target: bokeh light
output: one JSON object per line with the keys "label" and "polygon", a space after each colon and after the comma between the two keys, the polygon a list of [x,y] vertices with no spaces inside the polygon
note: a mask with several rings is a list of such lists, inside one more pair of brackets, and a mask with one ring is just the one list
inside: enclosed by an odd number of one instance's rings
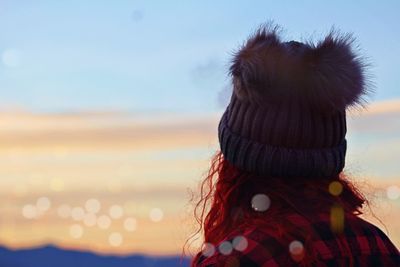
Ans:
{"label": "bokeh light", "polygon": [[88,212],[92,213],[96,213],[100,211],[101,207],[101,204],[99,200],[92,198],[93,199],[88,199],[85,204],[85,208]]}
{"label": "bokeh light", "polygon": [[214,245],[210,243],[206,242],[202,245],[202,253],[205,257],[209,257],[213,256],[216,250]]}
{"label": "bokeh light", "polygon": [[111,223],[111,219],[106,215],[102,215],[97,218],[97,224],[99,228],[104,229],[108,229],[110,227]]}
{"label": "bokeh light", "polygon": [[126,218],[124,221],[124,227],[126,231],[132,232],[136,230],[137,228],[137,220],[134,218],[129,217],[131,218]]}
{"label": "bokeh light", "polygon": [[143,12],[140,10],[137,9],[133,11],[131,17],[134,22],[138,22],[142,20],[143,18]]}
{"label": "bokeh light", "polygon": [[232,245],[235,250],[240,251],[244,251],[248,247],[248,243],[247,239],[243,236],[236,236],[232,241]]}
{"label": "bokeh light", "polygon": [[60,178],[52,178],[50,182],[50,186],[51,190],[56,191],[54,192],[59,192],[63,191],[65,186],[64,181]]}
{"label": "bokeh light", "polygon": [[2,55],[2,61],[5,66],[10,67],[16,67],[20,65],[20,60],[21,54],[19,50],[15,49],[7,49],[9,50],[5,50]]}
{"label": "bokeh light", "polygon": [[332,194],[334,196],[338,196],[342,193],[343,189],[343,187],[341,183],[337,181],[334,181],[329,184],[329,188],[328,189],[331,195]]}
{"label": "bokeh light", "polygon": [[338,233],[339,234],[343,232],[344,228],[344,218],[345,220],[344,209],[340,205],[336,204],[332,206],[330,213],[330,221],[331,229],[334,233]]}
{"label": "bokeh light", "polygon": [[86,213],[84,216],[83,221],[85,225],[89,227],[94,226],[97,224],[97,218],[95,214],[93,213]]}
{"label": "bokeh light", "polygon": [[78,224],[74,224],[70,226],[69,232],[71,237],[75,239],[78,239],[82,237],[84,231],[82,226]]}
{"label": "bokeh light", "polygon": [[269,197],[265,194],[257,194],[252,198],[251,203],[251,205],[254,210],[259,212],[263,212],[267,210],[270,206],[271,202]]}
{"label": "bokeh light", "polygon": [[149,214],[150,219],[154,222],[158,222],[162,220],[164,215],[163,211],[159,208],[155,208],[151,209],[151,210]]}
{"label": "bokeh light", "polygon": [[386,193],[388,198],[392,200],[397,200],[400,196],[400,187],[396,186],[397,185],[394,185],[387,187]]}
{"label": "bokeh light", "polygon": [[221,254],[225,255],[229,255],[232,252],[233,248],[231,242],[227,241],[222,242],[218,247],[218,251],[219,250]]}
{"label": "bokeh light", "polygon": [[49,199],[50,198],[45,197],[41,197],[39,198],[38,199],[36,203],[37,209],[40,213],[42,213],[46,211],[51,207],[51,203]]}
{"label": "bokeh light", "polygon": [[38,212],[36,206],[35,206],[31,204],[26,204],[22,209],[22,214],[25,218],[29,219],[33,219],[37,217],[38,216]]}
{"label": "bokeh light", "polygon": [[123,241],[123,238],[121,234],[117,232],[114,232],[109,235],[109,244],[114,247],[117,247],[121,245]]}
{"label": "bokeh light", "polygon": [[73,220],[78,221],[84,220],[83,219],[85,215],[84,209],[81,207],[75,207],[73,208],[72,208],[71,212],[71,216]]}
{"label": "bokeh light", "polygon": [[110,207],[109,212],[110,217],[114,219],[118,219],[122,217],[123,215],[123,210],[121,206],[118,205],[114,205]]}
{"label": "bokeh light", "polygon": [[303,259],[305,253],[303,243],[297,240],[293,240],[289,245],[289,251],[292,257],[295,261],[299,261]]}

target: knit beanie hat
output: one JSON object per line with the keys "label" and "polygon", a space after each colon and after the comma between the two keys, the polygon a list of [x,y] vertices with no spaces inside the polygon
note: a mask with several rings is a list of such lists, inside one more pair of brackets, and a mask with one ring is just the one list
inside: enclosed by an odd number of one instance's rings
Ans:
{"label": "knit beanie hat", "polygon": [[367,101],[362,97],[371,91],[365,77],[366,64],[363,58],[356,54],[352,47],[354,40],[351,34],[340,34],[333,29],[323,40],[315,44],[309,41],[305,43],[294,41],[282,42],[278,34],[279,26],[263,25],[248,39],[234,55],[230,69],[233,90],[230,102],[222,116],[218,128],[218,135],[221,152],[226,160],[240,169],[257,174],[276,177],[303,177],[328,178],[339,174],[345,166],[346,144],[346,108],[361,106]]}

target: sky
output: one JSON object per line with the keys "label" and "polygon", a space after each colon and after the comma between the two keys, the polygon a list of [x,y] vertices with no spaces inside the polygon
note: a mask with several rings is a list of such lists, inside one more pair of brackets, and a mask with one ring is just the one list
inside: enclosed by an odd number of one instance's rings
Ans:
{"label": "sky", "polygon": [[397,15],[400,5],[397,1],[385,1],[385,6],[374,1],[353,2],[343,1],[252,1],[251,5],[245,1],[116,1],[112,3],[108,1],[10,1],[0,0],[0,46],[3,62],[0,66],[1,98],[0,102],[5,109],[26,109],[37,112],[45,111],[98,110],[110,109],[143,112],[200,112],[220,110],[224,103],[217,97],[230,85],[227,71],[232,54],[249,34],[259,25],[271,19],[282,26],[287,39],[301,40],[308,37],[318,42],[333,25],[344,32],[353,32],[359,42],[362,53],[372,60],[374,79],[378,89],[374,101],[399,97],[397,86],[400,78],[396,71],[400,53],[400,37],[398,30],[399,19]]}
{"label": "sky", "polygon": [[348,112],[348,149],[345,169],[373,200],[376,212],[385,223],[380,225],[368,211],[366,218],[389,230],[389,235],[400,247],[400,230],[396,226],[400,218],[400,192],[398,156],[400,149],[400,95],[397,63],[400,59],[400,41],[398,12],[400,5],[397,1],[385,1],[385,5],[372,1],[334,1],[251,1],[204,1],[0,1],[0,213],[0,244],[16,248],[37,246],[49,243],[64,247],[108,253],[180,254],[183,243],[195,227],[190,211],[190,190],[194,190],[209,165],[209,160],[218,147],[216,132],[218,121],[226,105],[231,89],[227,72],[232,54],[258,25],[272,19],[284,29],[284,39],[305,40],[311,38],[317,42],[334,26],[345,32],[353,32],[361,53],[367,57],[372,66],[370,71],[376,92],[370,100],[371,104],[366,110]]}

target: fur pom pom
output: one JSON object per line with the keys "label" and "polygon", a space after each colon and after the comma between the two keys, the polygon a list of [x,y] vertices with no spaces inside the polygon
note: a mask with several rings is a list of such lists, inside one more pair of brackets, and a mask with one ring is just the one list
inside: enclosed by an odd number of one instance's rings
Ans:
{"label": "fur pom pom", "polygon": [[355,40],[351,34],[341,34],[332,29],[326,37],[315,45],[310,41],[303,43],[295,41],[282,42],[278,33],[281,28],[268,24],[260,27],[234,55],[230,69],[235,94],[239,98],[258,103],[259,105],[296,102],[300,101],[305,104],[320,111],[343,111],[349,106],[357,106],[366,103],[364,96],[372,92],[371,84],[366,80],[366,64],[364,59],[357,55],[352,46]]}

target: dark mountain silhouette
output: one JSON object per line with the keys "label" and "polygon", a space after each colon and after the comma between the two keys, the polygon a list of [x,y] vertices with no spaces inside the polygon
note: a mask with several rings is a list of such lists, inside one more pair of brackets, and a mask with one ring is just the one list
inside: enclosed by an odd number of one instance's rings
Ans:
{"label": "dark mountain silhouette", "polygon": [[181,264],[180,256],[158,256],[154,257],[145,255],[138,254],[129,256],[111,256],[99,255],[94,253],[61,249],[53,246],[38,247],[40,248],[15,250],[7,249],[9,248],[0,247],[0,267],[137,267],[185,267],[189,266],[189,258],[183,259]]}

